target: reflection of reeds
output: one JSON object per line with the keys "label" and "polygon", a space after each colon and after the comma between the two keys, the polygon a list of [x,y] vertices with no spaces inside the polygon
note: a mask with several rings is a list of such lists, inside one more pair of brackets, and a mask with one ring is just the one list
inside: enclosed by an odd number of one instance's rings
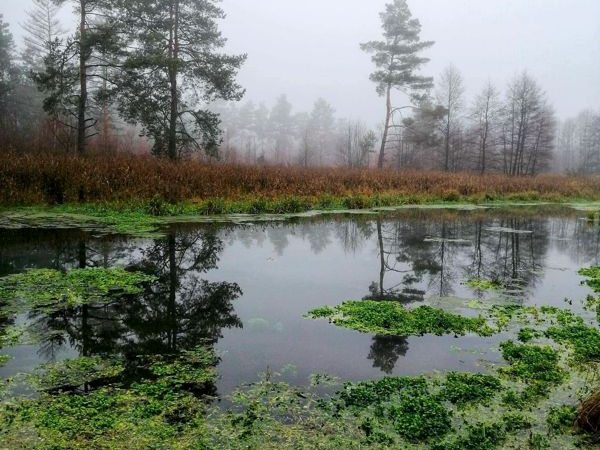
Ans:
{"label": "reflection of reeds", "polygon": [[7,152],[0,154],[0,202],[14,204],[36,204],[49,202],[116,201],[149,200],[156,196],[168,201],[220,199],[233,200],[262,199],[266,201],[294,196],[327,205],[343,197],[346,207],[386,206],[400,198],[407,203],[417,203],[436,200],[454,201],[461,200],[479,201],[500,199],[520,201],[525,200],[596,199],[600,196],[600,177],[579,178],[548,175],[533,177],[509,177],[502,175],[478,175],[467,173],[451,174],[447,173],[365,169],[253,167],[191,161],[175,163],[146,156],[125,154],[91,155],[85,158],[63,153],[18,154]]}
{"label": "reflection of reeds", "polygon": [[600,438],[600,389],[586,399],[579,408],[577,419],[577,424],[580,429],[596,434],[596,438]]}

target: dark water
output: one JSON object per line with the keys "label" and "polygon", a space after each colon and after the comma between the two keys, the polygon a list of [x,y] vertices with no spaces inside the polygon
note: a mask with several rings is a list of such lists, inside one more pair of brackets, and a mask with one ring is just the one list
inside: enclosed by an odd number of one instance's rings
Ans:
{"label": "dark water", "polygon": [[[469,211],[415,210],[364,216],[328,216],[265,224],[221,225],[189,225],[171,228],[165,238],[150,240],[94,235],[72,230],[0,230],[0,276],[33,268],[109,267],[119,265],[157,275],[160,279],[140,295],[114,305],[78,307],[51,314],[34,313],[0,319],[0,327],[13,323],[29,324],[37,336],[36,342],[2,350],[13,357],[0,371],[0,378],[32,370],[37,364],[80,355],[120,355],[129,360],[140,354],[165,353],[190,348],[203,341],[215,346],[221,356],[217,393],[225,394],[238,385],[256,380],[262,371],[279,371],[292,383],[305,384],[312,373],[326,373],[349,380],[376,378],[387,374],[410,375],[437,370],[475,370],[499,358],[493,347],[500,337],[388,337],[365,334],[302,318],[313,307],[366,298],[395,300],[407,305],[427,303],[463,311],[469,299],[565,306],[565,297],[574,298],[573,309],[590,293],[576,273],[579,267],[600,264],[600,228],[580,219],[584,214],[571,209],[473,210]],[[496,279],[511,287],[507,293],[486,294],[461,283],[475,277]]]}

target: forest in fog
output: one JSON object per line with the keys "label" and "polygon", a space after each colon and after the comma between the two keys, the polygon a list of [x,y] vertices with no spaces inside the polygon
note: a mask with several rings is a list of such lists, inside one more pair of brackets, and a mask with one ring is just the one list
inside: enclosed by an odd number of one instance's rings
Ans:
{"label": "forest in fog", "polygon": [[[420,40],[421,24],[399,0],[381,13],[383,39],[358,45],[372,56],[376,71],[370,75],[382,100],[382,119],[377,124],[360,117],[345,117],[325,97],[315,99],[311,110],[295,108],[284,92],[274,101],[243,100],[244,91],[235,78],[248,55],[226,55],[221,49],[225,43],[216,23],[225,18],[222,10],[208,1],[200,16],[193,2],[182,2],[181,9],[173,10],[173,1],[143,2],[116,0],[34,0],[23,24],[9,24],[0,17],[0,141],[3,151],[83,151],[151,153],[173,159],[188,158],[244,164],[313,167],[378,167],[519,175],[533,175],[550,171],[574,174],[600,174],[600,110],[587,109],[571,119],[561,120],[541,82],[525,67],[515,67],[513,79],[489,81],[479,92],[469,93],[461,68],[450,63],[441,73],[428,74],[427,59],[420,53],[436,43]],[[60,5],[74,7],[75,28],[71,29],[59,18]],[[405,27],[399,32],[390,29],[385,17],[401,21]],[[22,44],[12,38],[12,28],[19,26],[25,35]],[[178,32],[173,40],[171,20],[177,16]],[[392,105],[392,92],[401,93]],[[408,42],[404,49],[397,42]]]}

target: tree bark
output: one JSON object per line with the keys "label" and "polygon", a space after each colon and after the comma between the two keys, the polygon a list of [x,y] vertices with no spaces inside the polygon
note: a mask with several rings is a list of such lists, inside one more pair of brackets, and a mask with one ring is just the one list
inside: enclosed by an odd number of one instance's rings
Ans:
{"label": "tree bark", "polygon": [[383,168],[385,160],[385,152],[389,130],[392,112],[391,97],[391,85],[388,84],[386,92],[386,116],[382,140],[378,162],[378,168],[381,169]]}
{"label": "tree bark", "polygon": [[89,50],[87,42],[86,17],[86,0],[80,0],[80,34],[79,57],[79,70],[80,92],[78,100],[77,131],[77,150],[78,154],[83,155],[86,149],[86,113],[88,93],[87,90],[87,74],[86,63]]}
{"label": "tree bark", "polygon": [[174,0],[171,6],[171,27],[169,43],[169,65],[170,97],[170,115],[168,135],[168,148],[167,152],[170,160],[177,160],[177,126],[179,102],[178,95],[177,77],[178,69],[178,54],[179,50],[178,45],[179,0]]}

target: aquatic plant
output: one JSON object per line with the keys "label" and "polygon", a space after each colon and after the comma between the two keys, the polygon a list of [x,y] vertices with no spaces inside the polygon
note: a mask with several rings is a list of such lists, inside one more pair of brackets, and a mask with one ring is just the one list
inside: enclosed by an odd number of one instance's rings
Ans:
{"label": "aquatic plant", "polygon": [[437,397],[428,393],[423,393],[418,391],[404,390],[399,396],[397,401],[387,408],[387,414],[398,434],[410,442],[419,442],[431,440],[445,435],[450,431],[452,423],[451,419],[452,413]]}
{"label": "aquatic plant", "polygon": [[500,380],[496,377],[491,375],[453,372],[447,374],[440,393],[442,398],[449,401],[453,404],[462,405],[485,403],[502,391],[502,385]]}
{"label": "aquatic plant", "polygon": [[501,373],[505,374],[513,378],[529,383],[535,384],[535,383],[552,385],[561,383],[565,379],[566,374],[562,368],[558,365],[560,358],[558,352],[554,349],[548,346],[520,345],[510,341],[506,341],[500,344],[503,358],[509,363],[509,366],[500,368]]}
{"label": "aquatic plant", "polygon": [[390,335],[409,336],[414,335],[418,336],[428,334],[442,335],[447,334],[463,335],[467,333],[473,333],[485,336],[493,334],[485,319],[481,317],[474,318],[466,317],[427,306],[422,306],[412,309],[408,309],[396,302],[385,301],[381,302],[373,301],[349,301],[335,307],[317,308],[306,315],[311,318],[328,318],[337,326],[353,329],[358,331]]}
{"label": "aquatic plant", "polygon": [[597,328],[593,328],[584,324],[583,321],[575,324],[558,327],[551,327],[546,332],[547,336],[560,343],[564,343],[572,348],[574,358],[578,363],[600,362],[600,332]]}
{"label": "aquatic plant", "polygon": [[475,278],[465,282],[465,285],[471,287],[476,288],[482,290],[498,290],[504,288],[501,282],[497,280],[489,279],[483,279]]}
{"label": "aquatic plant", "polygon": [[578,273],[582,276],[588,278],[585,282],[588,286],[592,288],[596,293],[600,293],[600,267],[592,267],[588,268],[584,268],[580,269]]}
{"label": "aquatic plant", "polygon": [[397,395],[406,390],[415,393],[423,394],[428,392],[429,386],[426,378],[422,377],[386,377],[380,380],[368,381],[357,383],[346,383],[342,390],[336,392],[344,407],[367,408],[388,401],[392,396]]}
{"label": "aquatic plant", "polygon": [[90,269],[75,269],[65,272],[49,269],[37,269],[0,278],[0,302],[7,303],[9,310],[14,308],[29,310],[35,308],[40,308],[50,310],[62,307],[86,304],[97,301],[106,301],[119,296],[135,294],[142,292],[141,284],[154,281],[155,277],[139,272],[129,272],[121,268],[92,268]]}
{"label": "aquatic plant", "polygon": [[536,338],[540,336],[540,333],[534,329],[533,328],[525,327],[526,328],[521,328],[518,333],[518,339],[523,343],[527,343]]}
{"label": "aquatic plant", "polygon": [[474,425],[468,425],[466,434],[431,446],[431,450],[492,450],[496,449],[506,441],[506,431],[502,423],[482,423]]}
{"label": "aquatic plant", "polygon": [[574,406],[565,405],[561,406],[554,406],[550,408],[547,417],[547,422],[549,431],[555,434],[568,432],[572,432],[577,418],[577,408]]}
{"label": "aquatic plant", "polygon": [[42,365],[37,371],[33,378],[34,385],[39,389],[49,391],[74,389],[96,381],[113,379],[120,375],[124,369],[122,364],[117,361],[104,360],[99,357],[81,357],[74,359],[69,359],[56,363]]}
{"label": "aquatic plant", "polygon": [[535,420],[533,416],[517,411],[506,411],[502,416],[503,425],[505,430],[509,433],[522,430],[526,430],[531,428]]}
{"label": "aquatic plant", "polygon": [[[130,384],[130,380],[123,376],[123,366],[117,361],[105,361],[97,357],[85,357],[42,366],[35,385],[45,390],[37,399],[21,399],[5,409],[0,408],[0,431],[6,444],[12,449],[57,449],[144,450],[152,448],[197,448],[197,439],[186,436],[202,423],[202,414],[206,405],[198,391],[191,392],[188,387],[198,388],[215,380],[214,365],[216,361],[214,354],[203,346],[171,356],[168,361],[149,361],[138,369],[150,375]],[[73,391],[69,388],[90,384],[89,389]]]}

